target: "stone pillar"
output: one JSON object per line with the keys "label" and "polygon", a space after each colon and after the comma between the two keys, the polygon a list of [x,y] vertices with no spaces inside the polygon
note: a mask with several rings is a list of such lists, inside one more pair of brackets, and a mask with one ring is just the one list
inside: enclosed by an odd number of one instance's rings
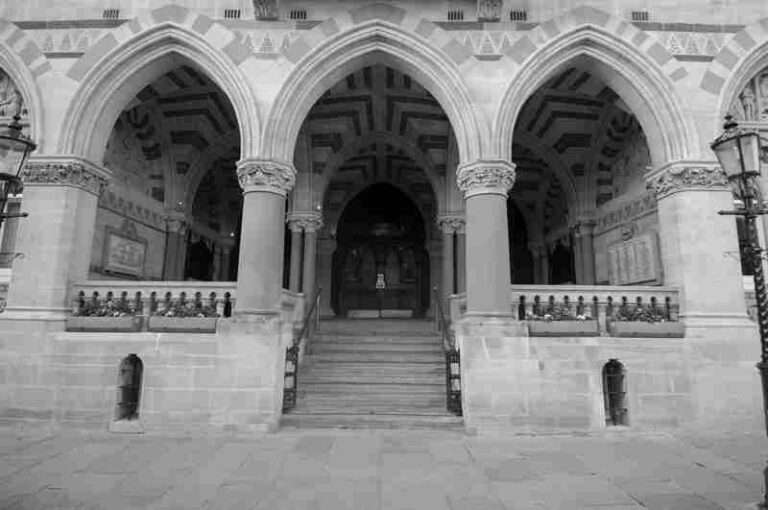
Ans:
{"label": "stone pillar", "polygon": [[169,281],[180,281],[184,279],[184,273],[186,261],[187,249],[187,236],[189,224],[183,212],[177,211],[169,211],[165,217],[166,225],[166,245],[164,263],[163,279]]}
{"label": "stone pillar", "polygon": [[542,255],[544,250],[544,246],[539,242],[531,242],[528,247],[532,255],[534,268],[533,267],[533,272],[534,284],[543,284],[542,275]]}
{"label": "stone pillar", "polygon": [[333,255],[336,249],[336,240],[329,238],[320,238],[317,243],[317,266],[318,284],[321,288],[320,305],[320,313],[321,317],[328,317],[334,315],[331,305],[332,272],[333,260]]}
{"label": "stone pillar", "polygon": [[733,216],[718,215],[719,210],[733,210],[733,195],[719,166],[712,162],[684,161],[667,164],[651,172],[646,178],[647,186],[656,193],[659,223],[659,239],[665,286],[680,287],[680,315],[688,327],[697,326],[721,329],[717,334],[723,334],[723,329],[746,321],[746,307],[738,254],[739,248]]}
{"label": "stone pillar", "polygon": [[441,283],[440,287],[442,296],[444,300],[443,306],[447,306],[449,296],[454,293],[455,286],[454,277],[454,230],[449,220],[442,218],[438,220],[442,234],[442,266]]}
{"label": "stone pillar", "polygon": [[221,264],[220,281],[229,281],[230,276],[231,260],[231,248],[227,246],[221,246]]}
{"label": "stone pillar", "polygon": [[298,293],[301,285],[301,255],[302,233],[301,227],[296,220],[289,219],[288,221],[291,234],[291,251],[290,258],[289,281],[289,290]]}
{"label": "stone pillar", "polygon": [[312,299],[314,295],[316,283],[317,245],[317,232],[322,225],[322,221],[319,213],[312,216],[306,216],[302,223],[305,235],[304,244],[304,256],[303,274],[302,291],[306,299]]}
{"label": "stone pillar", "polygon": [[462,219],[459,227],[456,232],[456,292],[461,293],[466,291],[466,236],[464,220]]}
{"label": "stone pillar", "polygon": [[23,196],[24,208],[31,214],[19,223],[16,251],[22,255],[14,261],[6,311],[2,318],[30,318],[39,317],[62,318],[71,308],[70,288],[72,283],[87,279],[94,231],[98,197],[105,188],[110,172],[83,159],[72,157],[37,157],[31,159],[22,173],[24,184]]}
{"label": "stone pillar", "polygon": [[[16,237],[20,218],[16,217],[9,217],[4,220],[2,226],[2,239],[0,242],[0,268],[10,268],[12,264],[15,254]],[[21,210],[21,202],[18,200],[10,200],[7,204],[5,214],[18,214]]]}
{"label": "stone pillar", "polygon": [[481,161],[458,168],[458,186],[465,193],[466,205],[466,219],[467,313],[473,315],[498,316],[511,316],[510,289],[510,280],[508,227],[506,205],[507,194],[514,181],[515,173],[513,164],[505,161]]}
{"label": "stone pillar", "polygon": [[272,161],[247,159],[238,163],[238,178],[244,194],[237,286],[237,299],[235,310],[236,315],[275,315],[279,313],[282,287],[283,265],[285,206],[285,198],[295,181],[295,170],[291,165]]}
{"label": "stone pillar", "polygon": [[549,265],[549,250],[546,244],[544,244],[541,254],[541,284],[548,285],[550,280],[549,276],[550,272]]}
{"label": "stone pillar", "polygon": [[594,243],[593,236],[595,222],[591,220],[579,220],[575,225],[573,229],[575,246],[574,251],[576,275],[577,284],[594,285],[595,281]]}
{"label": "stone pillar", "polygon": [[584,278],[584,262],[582,250],[582,237],[579,231],[578,223],[571,227],[572,250],[574,261],[574,282],[580,285],[585,283]]}

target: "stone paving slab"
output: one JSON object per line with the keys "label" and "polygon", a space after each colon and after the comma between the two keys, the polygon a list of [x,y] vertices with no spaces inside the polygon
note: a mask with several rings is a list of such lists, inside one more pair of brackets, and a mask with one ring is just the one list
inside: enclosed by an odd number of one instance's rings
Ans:
{"label": "stone paving slab", "polygon": [[762,474],[768,443],[760,433],[661,434],[626,431],[620,434],[521,436],[466,436],[455,431],[345,430],[284,431],[250,437],[238,436],[184,437],[65,431],[45,435],[0,429],[0,509],[150,509],[369,510],[554,510],[558,509],[625,510],[733,510],[754,509],[762,496]]}

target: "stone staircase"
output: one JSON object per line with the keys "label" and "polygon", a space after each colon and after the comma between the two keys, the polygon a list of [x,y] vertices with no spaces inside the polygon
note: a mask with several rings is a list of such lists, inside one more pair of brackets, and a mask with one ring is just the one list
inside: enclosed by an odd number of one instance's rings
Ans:
{"label": "stone staircase", "polygon": [[462,419],[446,411],[445,363],[440,336],[433,331],[433,323],[424,320],[382,319],[323,320],[299,369],[297,404],[295,409],[283,415],[282,425],[288,427],[313,428],[436,428],[462,430]]}

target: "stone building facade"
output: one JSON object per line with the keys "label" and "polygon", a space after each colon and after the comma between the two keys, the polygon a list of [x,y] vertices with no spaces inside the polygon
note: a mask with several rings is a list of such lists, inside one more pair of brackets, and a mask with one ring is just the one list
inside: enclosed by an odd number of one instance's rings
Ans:
{"label": "stone building facade", "polygon": [[[732,195],[710,149],[726,114],[768,134],[768,7],[760,0],[742,0],[726,8],[718,2],[681,1],[648,8],[646,2],[572,1],[543,6],[522,0],[339,2],[266,1],[178,2],[157,7],[129,0],[109,4],[81,1],[0,4],[0,118],[19,111],[26,131],[38,145],[23,172],[24,190],[10,205],[31,215],[4,222],[2,246],[7,305],[0,318],[3,421],[100,426],[112,422],[119,362],[133,352],[143,361],[142,421],[145,428],[273,429],[280,421],[286,348],[317,288],[321,317],[355,317],[383,307],[396,317],[434,317],[438,301],[449,311],[460,350],[464,420],[470,430],[596,429],[606,425],[601,369],[611,359],[620,359],[626,370],[630,424],[637,427],[760,426],[761,398],[755,363],[759,350],[756,327],[747,315],[736,222],[717,211],[734,207]],[[220,320],[216,333],[72,333],[64,327],[81,290],[88,296],[93,290],[129,293],[230,293],[233,314]],[[667,298],[686,331],[683,339],[598,336],[542,338],[530,336],[518,298],[579,297],[602,308],[608,299]]]}

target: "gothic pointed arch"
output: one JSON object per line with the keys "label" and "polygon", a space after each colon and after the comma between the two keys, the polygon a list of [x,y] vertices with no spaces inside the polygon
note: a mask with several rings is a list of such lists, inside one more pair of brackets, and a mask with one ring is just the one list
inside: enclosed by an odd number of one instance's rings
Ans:
{"label": "gothic pointed arch", "polygon": [[246,58],[243,50],[232,46],[238,41],[234,34],[229,37],[206,38],[206,34],[214,28],[218,31],[228,30],[206,17],[179,6],[167,6],[150,12],[148,17],[134,20],[126,25],[130,28],[117,34],[124,39],[118,40],[114,34],[108,34],[98,41],[70,69],[66,76],[81,83],[66,113],[58,147],[62,153],[77,154],[93,161],[101,161],[109,132],[121,110],[144,86],[181,62],[189,63],[208,75],[224,92],[233,106],[239,127],[241,152],[244,158],[257,153],[260,130],[255,97],[240,66]]}
{"label": "gothic pointed arch", "polygon": [[44,134],[44,117],[45,113],[39,85],[39,80],[47,74],[52,69],[51,65],[36,43],[14,24],[4,19],[0,19],[0,67],[19,91],[29,123],[29,135],[38,145],[38,153],[45,150],[46,138]]}
{"label": "gothic pointed arch", "polygon": [[488,140],[486,124],[479,119],[456,62],[445,52],[431,44],[429,40],[388,20],[373,18],[356,24],[346,31],[327,39],[301,56],[287,79],[265,123],[263,134],[262,150],[266,157],[277,160],[290,161],[301,125],[313,105],[328,88],[352,72],[375,60],[383,64],[410,74],[432,94],[445,111],[456,134],[461,161],[471,161],[481,156],[483,140]]}
{"label": "gothic pointed arch", "polygon": [[549,79],[569,65],[580,64],[588,67],[619,95],[637,117],[649,139],[652,162],[656,165],[689,157],[698,147],[696,132],[682,106],[685,101],[674,91],[674,82],[688,74],[659,43],[629,24],[594,8],[580,7],[562,16],[544,23],[517,44],[518,51],[514,56],[520,67],[504,94],[494,123],[496,150],[501,157],[511,159],[513,133],[517,118],[526,100]]}

